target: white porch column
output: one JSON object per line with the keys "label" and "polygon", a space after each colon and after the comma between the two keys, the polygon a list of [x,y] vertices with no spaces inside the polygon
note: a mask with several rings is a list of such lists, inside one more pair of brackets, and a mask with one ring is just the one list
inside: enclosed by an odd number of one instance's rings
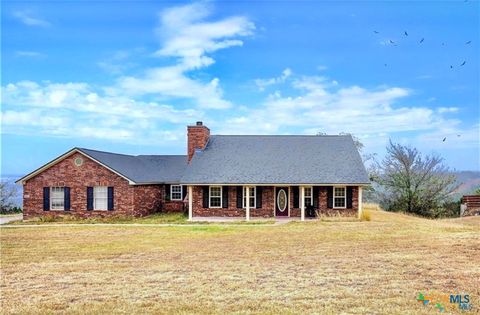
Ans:
{"label": "white porch column", "polygon": [[192,221],[193,215],[193,188],[192,186],[188,186],[188,199],[189,221]]}
{"label": "white porch column", "polygon": [[246,202],[245,200],[246,206],[246,221],[249,221],[250,219],[250,207],[249,203],[250,197],[250,191],[249,186],[247,186],[244,188],[246,191]]}
{"label": "white porch column", "polygon": [[360,220],[362,213],[363,209],[362,192],[362,188],[360,185],[358,188],[358,217]]}
{"label": "white porch column", "polygon": [[306,187],[302,186],[300,188],[300,198],[301,216],[301,221],[304,221],[305,219],[305,200],[304,195],[305,197],[305,188]]}

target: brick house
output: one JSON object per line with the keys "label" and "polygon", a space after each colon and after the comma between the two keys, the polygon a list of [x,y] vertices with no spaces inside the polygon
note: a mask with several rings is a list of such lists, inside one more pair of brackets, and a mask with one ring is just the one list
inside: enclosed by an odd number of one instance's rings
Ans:
{"label": "brick house", "polygon": [[362,210],[362,187],[369,185],[368,176],[351,136],[238,136],[210,135],[210,130],[200,122],[187,128],[187,155],[124,155],[80,148],[74,148],[17,181],[24,186],[24,218],[49,214],[54,215],[66,213],[83,217],[94,216],[124,215],[141,216],[162,211],[187,211],[189,218],[214,216],[243,217],[248,220],[252,217],[298,217],[303,218],[317,214],[334,215],[358,215]]}

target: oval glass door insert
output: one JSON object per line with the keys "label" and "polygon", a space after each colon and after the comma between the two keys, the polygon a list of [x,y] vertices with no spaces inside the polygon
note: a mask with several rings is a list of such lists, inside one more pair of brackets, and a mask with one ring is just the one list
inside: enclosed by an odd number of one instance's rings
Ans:
{"label": "oval glass door insert", "polygon": [[287,198],[286,193],[284,189],[280,189],[277,195],[277,206],[280,212],[284,212],[287,206]]}

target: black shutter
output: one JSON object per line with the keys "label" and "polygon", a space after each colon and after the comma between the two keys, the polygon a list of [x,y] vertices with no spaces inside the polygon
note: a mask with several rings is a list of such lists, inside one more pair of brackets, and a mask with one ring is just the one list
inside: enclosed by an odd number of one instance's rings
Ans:
{"label": "black shutter", "polygon": [[298,186],[294,186],[293,188],[292,186],[293,192],[293,208],[299,208],[299,188]]}
{"label": "black shutter", "polygon": [[353,187],[348,186],[346,190],[346,207],[349,209],[353,208],[352,207],[353,188]]}
{"label": "black shutter", "polygon": [[237,186],[237,201],[236,199],[237,208],[241,209],[243,204],[243,187],[241,186]]}
{"label": "black shutter", "polygon": [[314,186],[312,190],[313,204],[314,209],[318,209],[319,207],[319,188],[318,186]]}
{"label": "black shutter", "polygon": [[87,210],[91,211],[94,208],[93,205],[94,198],[93,193],[93,187],[87,187]]}
{"label": "black shutter", "polygon": [[44,187],[43,190],[43,210],[45,211],[49,211],[50,209],[50,188],[48,187]]}
{"label": "black shutter", "polygon": [[185,198],[187,194],[188,187],[184,185],[180,186],[182,187],[182,200],[185,200]]}
{"label": "black shutter", "polygon": [[262,208],[262,188],[261,186],[257,186],[256,189],[256,208]]}
{"label": "black shutter", "polygon": [[108,196],[107,205],[107,209],[110,211],[114,210],[114,187],[108,187],[107,190],[107,198]]}
{"label": "black shutter", "polygon": [[333,208],[333,188],[332,186],[328,186],[327,189],[327,208]]}
{"label": "black shutter", "polygon": [[64,187],[64,209],[65,211],[69,211],[70,209],[70,187]]}
{"label": "black shutter", "polygon": [[202,187],[203,191],[203,208],[208,208],[209,206],[209,186],[204,186]]}
{"label": "black shutter", "polygon": [[229,187],[227,186],[222,186],[222,208],[228,208],[228,199]]}
{"label": "black shutter", "polygon": [[171,191],[171,186],[170,184],[166,184],[165,187],[165,199],[166,201],[170,201],[171,199],[171,195],[170,197]]}

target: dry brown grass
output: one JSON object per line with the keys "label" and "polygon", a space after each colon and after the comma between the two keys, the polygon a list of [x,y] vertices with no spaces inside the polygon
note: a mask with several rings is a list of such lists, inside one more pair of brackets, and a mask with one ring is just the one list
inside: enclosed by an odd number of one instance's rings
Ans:
{"label": "dry brown grass", "polygon": [[480,218],[448,220],[427,220],[399,214],[371,210],[371,222],[329,222],[321,221],[270,226],[137,227],[99,226],[12,228],[1,228],[1,312],[38,314],[60,312],[79,314],[90,313],[219,313],[284,313],[431,314],[436,312],[432,305],[424,306],[414,300],[419,292],[434,294],[449,293],[469,294],[477,312],[480,305]]}

